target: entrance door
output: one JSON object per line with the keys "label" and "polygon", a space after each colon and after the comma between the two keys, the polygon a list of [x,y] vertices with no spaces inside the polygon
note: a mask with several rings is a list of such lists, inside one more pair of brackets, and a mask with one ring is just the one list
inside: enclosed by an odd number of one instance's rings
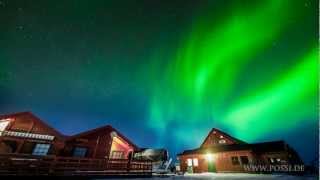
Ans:
{"label": "entrance door", "polygon": [[216,172],[216,168],[214,162],[213,161],[209,161],[208,164],[208,172]]}

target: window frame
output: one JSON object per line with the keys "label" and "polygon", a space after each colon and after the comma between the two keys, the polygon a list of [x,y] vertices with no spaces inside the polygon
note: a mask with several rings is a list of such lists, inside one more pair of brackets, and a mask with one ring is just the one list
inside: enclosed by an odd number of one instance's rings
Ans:
{"label": "window frame", "polygon": [[232,165],[240,165],[239,157],[237,156],[233,156],[232,155],[231,160]]}
{"label": "window frame", "polygon": [[113,151],[112,150],[110,159],[125,159],[126,157],[125,156],[125,152],[123,151]]}
{"label": "window frame", "polygon": [[192,164],[194,167],[198,167],[199,166],[199,162],[198,158],[193,158],[192,160]]}
{"label": "window frame", "polygon": [[194,165],[192,164],[193,162],[192,163],[193,159],[191,158],[187,158],[187,166],[190,167]]}
{"label": "window frame", "polygon": [[36,143],[32,151],[32,155],[43,156],[49,155],[48,154],[51,147],[51,144],[47,143]]}
{"label": "window frame", "polygon": [[[73,150],[72,157],[86,157],[88,152],[88,147],[76,146],[75,146]],[[84,153],[83,151],[84,149]],[[77,151],[77,155],[76,153]]]}

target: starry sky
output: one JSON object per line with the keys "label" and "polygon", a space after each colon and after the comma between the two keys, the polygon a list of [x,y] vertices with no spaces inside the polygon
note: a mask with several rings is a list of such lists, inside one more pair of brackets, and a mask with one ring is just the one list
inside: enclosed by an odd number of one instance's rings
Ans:
{"label": "starry sky", "polygon": [[306,163],[314,159],[318,153],[318,15],[317,0],[256,0],[231,1],[217,0],[156,0],[152,1],[146,0],[72,0],[64,1],[0,0],[0,114],[24,111],[31,111],[38,116],[63,133],[69,135],[107,124],[112,125],[140,147],[167,148],[172,157],[185,149],[194,148],[199,146],[211,128],[215,127],[249,143],[276,140],[284,140],[296,149]]}

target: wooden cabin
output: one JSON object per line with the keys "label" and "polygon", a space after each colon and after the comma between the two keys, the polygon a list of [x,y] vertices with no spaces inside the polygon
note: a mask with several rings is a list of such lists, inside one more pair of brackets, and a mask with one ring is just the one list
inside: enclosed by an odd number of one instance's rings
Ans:
{"label": "wooden cabin", "polygon": [[16,173],[17,169],[24,175],[33,172],[38,175],[40,169],[44,169],[41,173],[46,174],[49,172],[59,173],[63,175],[82,172],[87,173],[100,171],[99,175],[109,173],[119,173],[123,174],[127,173],[147,173],[150,175],[152,168],[152,163],[148,161],[138,160],[134,160],[133,156],[135,152],[140,152],[140,148],[133,143],[118,131],[109,125],[94,129],[70,136],[63,135],[30,112],[22,112],[13,114],[5,115],[0,116],[0,175],[4,173]]}
{"label": "wooden cabin", "polygon": [[0,116],[0,153],[18,153],[22,154],[45,155],[58,155],[64,147],[65,143],[65,136],[60,133],[29,112],[24,112],[13,114]]}
{"label": "wooden cabin", "polygon": [[119,159],[131,159],[133,152],[137,151],[140,149],[128,139],[115,129],[108,125],[103,127],[102,127],[88,131],[66,138],[64,148],[61,154],[62,156],[85,157],[96,158]]}
{"label": "wooden cabin", "polygon": [[38,155],[51,155],[73,157],[100,158],[115,159],[128,159],[131,153],[140,149],[128,139],[115,129],[109,125],[98,128],[71,136],[65,136],[60,133],[29,112],[23,112],[9,115],[0,116],[0,153],[16,153]]}
{"label": "wooden cabin", "polygon": [[287,144],[283,141],[276,141],[259,143],[249,144],[231,136],[215,128],[213,128],[205,139],[201,146],[198,148],[190,150],[186,150],[177,155],[180,162],[180,168],[182,172],[196,173],[209,172],[244,172],[249,171],[243,166],[250,165],[269,165],[292,164],[303,164],[297,153]]}

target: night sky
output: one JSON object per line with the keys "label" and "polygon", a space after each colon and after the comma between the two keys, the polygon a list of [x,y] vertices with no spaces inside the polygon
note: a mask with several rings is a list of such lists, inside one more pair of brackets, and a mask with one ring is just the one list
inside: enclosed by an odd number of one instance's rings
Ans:
{"label": "night sky", "polygon": [[125,135],[140,147],[167,148],[171,156],[185,149],[198,147],[211,129],[215,127],[249,143],[274,140],[284,140],[296,149],[307,164],[314,159],[318,153],[318,5],[316,0],[263,0],[256,1],[194,0],[107,0],[69,0],[65,1],[41,0],[0,0],[0,114],[24,111],[30,111],[63,133],[69,135],[100,126],[110,124]]}

